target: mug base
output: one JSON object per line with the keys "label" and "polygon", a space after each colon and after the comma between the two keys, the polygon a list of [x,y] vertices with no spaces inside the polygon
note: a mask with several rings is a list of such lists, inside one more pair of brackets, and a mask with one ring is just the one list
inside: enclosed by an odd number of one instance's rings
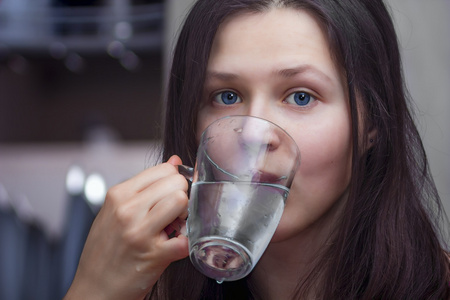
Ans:
{"label": "mug base", "polygon": [[249,274],[252,268],[252,261],[248,251],[243,245],[235,241],[216,236],[203,237],[191,247],[190,258],[196,268],[205,275],[216,280],[217,282],[238,280]]}

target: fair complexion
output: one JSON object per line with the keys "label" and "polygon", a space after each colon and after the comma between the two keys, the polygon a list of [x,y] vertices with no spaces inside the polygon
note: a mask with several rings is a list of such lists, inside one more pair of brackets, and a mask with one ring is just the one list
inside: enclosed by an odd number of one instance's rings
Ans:
{"label": "fair complexion", "polygon": [[[294,181],[281,222],[270,245],[250,278],[265,299],[289,299],[302,272],[321,247],[333,226],[341,204],[345,201],[350,178],[351,156],[351,140],[350,117],[345,84],[329,53],[327,41],[317,22],[305,12],[287,9],[273,9],[265,13],[241,15],[230,18],[222,24],[215,38],[207,68],[208,76],[205,84],[203,104],[198,115],[198,135],[214,120],[227,115],[252,115],[270,120],[285,129],[295,140],[301,150],[302,162]],[[183,163],[176,155],[166,163],[153,167],[110,189],[103,206],[93,225],[85,246],[74,281],[65,299],[143,299],[168,265],[188,255],[187,237],[181,235],[170,239],[166,229],[179,227],[177,220],[187,218],[187,183],[174,166]]]}
{"label": "fair complexion", "polygon": [[214,120],[227,115],[252,115],[272,121],[288,132],[296,142],[301,152],[301,165],[295,177],[282,219],[268,249],[256,268],[252,278],[270,299],[288,299],[302,272],[319,249],[329,234],[342,203],[346,199],[351,173],[352,142],[349,106],[346,94],[346,85],[330,54],[328,43],[321,28],[314,18],[304,11],[277,8],[264,13],[239,15],[229,19],[221,25],[214,41],[207,69],[207,78],[204,91],[204,101],[198,116],[198,135]]}

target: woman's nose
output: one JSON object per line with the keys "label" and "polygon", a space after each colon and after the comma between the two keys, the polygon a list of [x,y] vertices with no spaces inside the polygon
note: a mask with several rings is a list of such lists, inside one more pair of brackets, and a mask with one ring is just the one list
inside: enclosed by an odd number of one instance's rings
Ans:
{"label": "woman's nose", "polygon": [[240,132],[239,144],[244,147],[248,150],[259,151],[274,151],[280,146],[281,142],[280,132],[278,132],[278,129],[269,122],[262,122],[260,118],[249,118],[242,124],[242,128],[235,129]]}
{"label": "woman's nose", "polygon": [[[254,118],[247,118],[243,124],[241,138],[242,142],[254,148],[258,147],[263,149],[274,150],[280,146],[282,133],[278,130],[277,126],[273,126],[272,122],[276,124],[273,119],[276,118],[276,108],[270,106],[276,102],[267,97],[268,96],[261,93],[253,95],[247,102],[245,109],[245,114]],[[266,121],[262,123],[261,119]]]}

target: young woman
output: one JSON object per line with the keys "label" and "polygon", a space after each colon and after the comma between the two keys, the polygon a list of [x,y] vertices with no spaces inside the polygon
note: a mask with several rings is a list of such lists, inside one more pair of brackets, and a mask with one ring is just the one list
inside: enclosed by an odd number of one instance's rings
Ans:
{"label": "young woman", "polygon": [[[389,14],[381,0],[198,0],[188,17],[175,50],[167,100],[167,117],[163,156],[166,161],[111,189],[89,235],[74,281],[65,299],[142,299],[146,296],[151,299],[449,299],[449,264],[439,227],[443,219],[439,198],[430,175],[423,147],[409,111],[403,83],[397,40]],[[177,171],[176,165],[183,163],[193,165],[199,136],[208,124],[225,115],[252,115],[267,119],[281,126],[295,139],[302,154],[302,163],[295,177],[282,219],[268,248],[251,275],[241,281],[219,284],[197,272],[190,264],[183,222],[187,215],[187,182]],[[173,238],[168,228],[179,228]]]}

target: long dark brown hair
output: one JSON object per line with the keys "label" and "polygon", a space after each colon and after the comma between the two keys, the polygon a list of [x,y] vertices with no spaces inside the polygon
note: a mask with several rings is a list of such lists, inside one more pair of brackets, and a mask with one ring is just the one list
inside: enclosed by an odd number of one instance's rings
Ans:
{"label": "long dark brown hair", "polygon": [[[444,238],[439,228],[446,221],[439,197],[430,174],[424,149],[410,112],[408,97],[404,85],[397,37],[389,13],[382,0],[198,0],[186,20],[175,49],[168,88],[163,158],[167,159],[174,154],[179,154],[185,164],[194,164],[196,149],[196,123],[210,50],[216,31],[225,18],[241,13],[259,13],[276,6],[307,10],[323,26],[334,60],[346,76],[351,110],[353,141],[352,179],[350,185],[350,194],[342,215],[327,245],[316,259],[311,273],[298,284],[297,299],[313,291],[316,298],[325,299],[448,299],[450,295],[448,258],[445,253]],[[168,268],[152,291],[152,299],[250,299],[259,297],[246,279],[220,285],[197,272],[186,259],[175,263]],[[369,139],[373,139],[372,146],[367,150]]]}

